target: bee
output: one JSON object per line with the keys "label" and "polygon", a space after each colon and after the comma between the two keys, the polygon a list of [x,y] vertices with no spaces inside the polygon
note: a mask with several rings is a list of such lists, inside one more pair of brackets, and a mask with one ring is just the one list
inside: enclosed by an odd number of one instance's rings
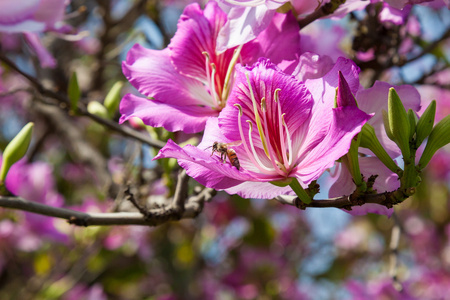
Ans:
{"label": "bee", "polygon": [[240,169],[240,165],[239,160],[235,151],[235,150],[229,148],[229,146],[236,146],[242,143],[240,141],[229,143],[222,143],[215,141],[212,146],[208,147],[209,148],[213,147],[212,148],[212,152],[211,156],[216,152],[220,153],[220,158],[224,164],[226,162],[226,158],[227,156],[229,160],[231,165],[235,167],[239,170]]}

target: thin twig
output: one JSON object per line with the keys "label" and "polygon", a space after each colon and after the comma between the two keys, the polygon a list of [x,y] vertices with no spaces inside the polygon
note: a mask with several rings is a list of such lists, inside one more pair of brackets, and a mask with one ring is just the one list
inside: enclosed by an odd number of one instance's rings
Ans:
{"label": "thin twig", "polygon": [[150,210],[144,205],[139,204],[136,200],[134,196],[131,192],[129,187],[125,190],[126,200],[132,203],[135,208],[147,219],[158,219],[162,220],[169,219],[175,219],[180,220],[185,210],[185,201],[187,197],[188,191],[188,182],[189,178],[186,173],[186,171],[182,169],[179,174],[176,188],[174,196],[172,202],[168,205],[163,207],[158,211]]}
{"label": "thin twig", "polygon": [[[153,147],[160,148],[164,147],[165,143],[160,141],[151,139],[150,137],[135,130],[129,127],[125,126],[121,126],[115,122],[89,113],[86,108],[80,102],[77,106],[79,115],[85,116],[110,129],[125,136],[133,138],[143,143]],[[21,70],[16,64],[4,55],[0,53],[0,60],[27,79],[37,90],[41,95],[52,98],[60,102],[60,104],[63,104],[62,107],[70,108],[70,101],[66,95],[60,94],[53,91],[44,87],[37,79]]]}

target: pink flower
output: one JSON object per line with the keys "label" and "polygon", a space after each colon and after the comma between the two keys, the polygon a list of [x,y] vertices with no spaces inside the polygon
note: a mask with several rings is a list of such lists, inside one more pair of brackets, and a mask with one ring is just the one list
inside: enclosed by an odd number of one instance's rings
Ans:
{"label": "pink flower", "polygon": [[404,23],[408,16],[411,10],[412,6],[410,5],[405,6],[403,9],[400,9],[393,7],[386,3],[383,3],[383,7],[379,15],[379,18],[381,22],[385,22],[387,21],[392,23],[396,25],[401,25]]}
{"label": "pink flower", "polygon": [[[218,119],[213,118],[208,120],[203,139],[198,147],[187,145],[183,149],[170,140],[155,158],[174,157],[190,176],[206,186],[248,198],[270,198],[283,194],[292,194],[291,188],[276,186],[268,183],[272,181],[287,183],[294,177],[305,185],[319,177],[325,170],[333,165],[335,160],[347,153],[351,140],[360,130],[363,124],[371,117],[358,109],[355,104],[333,108],[335,92],[338,80],[338,70],[344,72],[350,81],[353,89],[359,85],[357,68],[350,60],[340,59],[331,71],[322,78],[301,82],[292,76],[284,73],[267,59],[261,59],[251,67],[238,66],[235,86],[225,108],[221,112]],[[240,162],[240,168],[221,161],[219,157],[205,150],[216,142],[236,144],[230,147],[236,152]]]}
{"label": "pink flower", "polygon": [[63,26],[62,20],[63,20],[65,9],[68,1],[64,0],[21,0],[19,5],[15,0],[2,0],[0,3],[0,32],[11,34],[24,33],[25,40],[34,51],[38,57],[42,67],[56,67],[56,62],[53,57],[42,44],[38,34],[42,32],[50,30],[57,31],[63,31],[68,29]]}
{"label": "pink flower", "polygon": [[133,117],[139,117],[146,124],[155,127],[163,127],[170,131],[177,131],[181,130],[187,133],[203,131],[206,120],[210,117],[216,117],[225,105],[234,80],[234,66],[238,59],[243,63],[253,63],[261,56],[269,57],[276,63],[296,59],[299,48],[298,26],[292,15],[277,14],[264,32],[259,35],[258,39],[241,47],[230,49],[222,53],[216,52],[216,41],[220,30],[227,21],[227,15],[213,2],[209,2],[203,12],[198,4],[193,4],[186,7],[178,23],[178,29],[168,48],[161,50],[152,50],[146,49],[139,45],[135,45],[129,52],[126,60],[123,64],[123,72],[132,85],[137,88],[140,93],[144,94],[145,98],[140,97],[130,94],[125,95],[121,102],[120,109],[122,116],[119,122],[123,122]]}
{"label": "pink flower", "polygon": [[15,32],[40,32],[51,29],[55,29],[61,25],[60,23],[63,18],[67,0],[21,0],[20,4],[14,0],[2,0],[0,3],[0,31],[12,33]]}

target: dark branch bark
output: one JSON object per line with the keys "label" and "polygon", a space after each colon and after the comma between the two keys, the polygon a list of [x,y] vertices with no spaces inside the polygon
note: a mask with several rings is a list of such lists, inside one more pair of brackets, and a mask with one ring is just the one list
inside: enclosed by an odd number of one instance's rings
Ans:
{"label": "dark branch bark", "polygon": [[204,202],[209,200],[214,196],[215,192],[213,189],[205,188],[202,192],[197,195],[190,197],[186,202],[183,213],[179,214],[169,213],[168,208],[154,209],[150,210],[145,218],[140,212],[97,213],[87,213],[65,208],[60,208],[26,200],[20,197],[10,196],[0,196],[0,207],[11,208],[57,218],[66,219],[71,224],[79,226],[100,226],[123,225],[136,225],[157,226],[167,222],[182,219],[193,219],[202,211]]}
{"label": "dark branch bark", "polygon": [[305,27],[316,20],[331,14],[338,9],[341,4],[346,2],[344,1],[346,0],[333,0],[330,2],[326,3],[320,7],[310,14],[306,16],[302,19],[298,21],[300,28],[304,28]]}
{"label": "dark branch bark", "polygon": [[376,194],[372,194],[362,195],[357,196],[354,194],[347,196],[342,196],[337,198],[322,200],[313,200],[308,204],[303,203],[298,197],[279,196],[274,199],[284,204],[295,206],[300,209],[304,210],[309,207],[323,208],[327,207],[331,207],[344,209],[349,210],[354,206],[360,206],[368,203],[372,203],[382,205],[391,208],[395,205],[400,203],[409,197],[400,190],[396,190],[394,191]]}

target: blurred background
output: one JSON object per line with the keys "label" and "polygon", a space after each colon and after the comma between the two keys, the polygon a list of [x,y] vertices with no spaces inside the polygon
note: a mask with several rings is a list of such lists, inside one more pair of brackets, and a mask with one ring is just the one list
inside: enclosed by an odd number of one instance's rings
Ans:
{"label": "blurred background", "polygon": [[[0,299],[146,299],[150,300],[205,299],[449,299],[450,273],[450,147],[438,152],[422,176],[422,183],[416,195],[395,208],[392,218],[372,214],[355,217],[338,209],[308,209],[304,211],[272,200],[250,200],[218,192],[195,219],[170,222],[157,227],[131,226],[77,227],[62,220],[0,207]],[[25,78],[0,62],[0,150],[4,147],[28,121],[35,121],[35,134],[26,158],[13,167],[8,176],[17,180],[11,190],[27,200],[89,212],[108,212],[127,208],[128,203],[122,201],[125,186],[131,182],[136,188],[135,193],[144,201],[163,201],[173,194],[179,166],[174,160],[150,161],[159,149],[123,136],[89,118],[67,113],[61,105],[44,97],[33,89]],[[76,71],[82,94],[81,102],[87,106],[91,102],[103,103],[106,94],[118,80],[126,83],[121,93],[136,92],[122,75],[121,63],[135,42],[152,49],[164,49],[175,32],[178,18],[189,1],[116,0],[71,0],[63,21],[70,28],[65,32],[44,32],[38,37],[55,60],[53,68],[45,67],[21,33],[0,32],[1,51],[21,69],[56,91],[67,91],[71,74]],[[378,79],[394,84],[412,84],[420,91],[424,109],[433,98],[437,100],[437,122],[450,113],[450,11],[437,0],[428,4],[414,6],[402,26],[378,20],[377,2],[338,20],[328,19],[315,21],[300,32],[308,50],[335,58],[342,56],[354,59],[361,68],[361,83],[368,88]],[[178,142],[199,140],[202,136],[167,132],[158,128],[147,128],[137,121],[127,125],[164,142],[170,138]],[[321,192],[316,199],[326,199],[331,176],[327,173],[320,178]],[[198,185],[192,178],[189,183],[192,191]],[[117,111],[113,119],[116,123],[120,115]]]}

